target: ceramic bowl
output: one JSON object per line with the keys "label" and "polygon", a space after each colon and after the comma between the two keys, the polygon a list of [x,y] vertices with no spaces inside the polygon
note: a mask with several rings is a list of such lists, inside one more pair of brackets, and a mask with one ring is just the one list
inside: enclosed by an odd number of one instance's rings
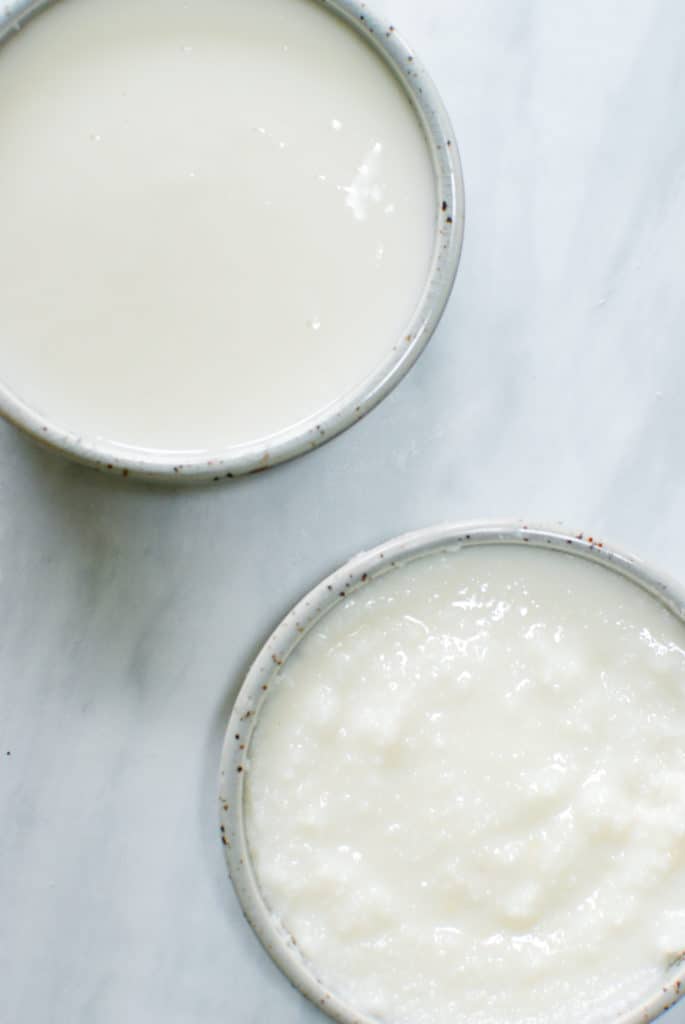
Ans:
{"label": "ceramic bowl", "polygon": [[[397,385],[423,351],[440,318],[448,298],[458,266],[463,233],[464,209],[463,185],[457,147],[450,121],[439,95],[418,57],[392,26],[373,15],[366,5],[348,0],[317,0],[365,38],[402,84],[420,118],[433,159],[436,193],[436,239],[431,269],[419,304],[401,339],[397,338],[381,365],[353,391],[331,405],[315,425],[297,425],[273,438],[194,456],[138,452],[122,454],[121,448],[59,429],[0,384],[0,414],[40,442],[76,460],[113,473],[163,480],[211,481],[260,470],[306,452],[351,426],[379,403]],[[53,0],[11,0],[0,7],[0,42]]]}
{"label": "ceramic bowl", "polygon": [[[597,538],[552,528],[491,522],[468,525],[442,525],[407,534],[353,558],[318,585],[297,604],[274,631],[252,665],[239,692],[228,726],[221,759],[219,791],[220,836],[226,855],[230,876],[246,917],[270,956],[297,988],[335,1020],[345,1024],[375,1024],[370,1018],[360,1014],[330,991],[317,978],[312,967],[302,958],[287,931],[275,920],[262,897],[251,862],[244,821],[244,767],[249,760],[251,741],[261,707],[268,698],[270,680],[312,627],[335,606],[376,577],[414,559],[432,553],[485,545],[522,545],[557,550],[595,562],[626,577],[655,597],[680,619],[685,621],[685,592],[677,584],[664,578],[630,555],[610,547]],[[685,990],[685,961],[678,962],[651,997],[611,1024],[648,1024],[678,1000]]]}

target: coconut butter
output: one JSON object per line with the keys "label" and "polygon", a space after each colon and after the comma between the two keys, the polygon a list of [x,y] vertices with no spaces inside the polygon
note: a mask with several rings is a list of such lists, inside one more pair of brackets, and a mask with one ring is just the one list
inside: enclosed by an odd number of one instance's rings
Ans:
{"label": "coconut butter", "polygon": [[45,7],[0,46],[0,159],[3,208],[0,236],[0,380],[5,389],[58,430],[126,451],[212,453],[315,427],[323,412],[356,390],[404,345],[406,332],[430,274],[440,205],[431,154],[418,116],[397,77],[357,32],[317,0],[63,0]]}
{"label": "coconut butter", "polygon": [[605,1024],[655,990],[685,946],[685,626],[649,593],[620,575],[576,556],[512,544],[425,556],[361,585],[316,624],[279,670],[260,712],[246,765],[246,828],[254,869],[265,901],[317,978],[357,1013],[391,1024]]}

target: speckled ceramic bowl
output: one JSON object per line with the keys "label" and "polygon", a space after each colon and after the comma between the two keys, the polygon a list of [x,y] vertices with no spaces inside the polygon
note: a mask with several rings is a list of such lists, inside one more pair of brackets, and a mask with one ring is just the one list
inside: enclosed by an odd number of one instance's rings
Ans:
{"label": "speckled ceramic bowl", "polygon": [[[255,724],[268,693],[271,678],[312,627],[347,595],[397,566],[430,553],[484,545],[527,545],[561,551],[596,562],[622,575],[652,594],[680,619],[685,621],[685,590],[659,575],[635,558],[610,547],[594,537],[553,528],[490,522],[439,526],[401,536],[370,551],[359,554],[319,584],[294,607],[269,638],[250,669],[241,688],[228,725],[221,760],[219,794],[220,837],[224,847],[231,878],[246,917],[270,956],[299,990],[341,1024],[375,1024],[371,1019],[354,1011],[319,981],[313,967],[304,960],[286,930],[275,920],[261,895],[251,862],[244,824],[244,766],[248,763]],[[685,988],[685,962],[679,961],[650,998],[630,1012],[612,1020],[612,1024],[648,1024],[677,1001]]]}
{"label": "speckled ceramic bowl", "polygon": [[[423,351],[439,320],[449,296],[458,265],[463,235],[464,208],[463,185],[457,148],[449,118],[439,96],[419,59],[392,26],[374,16],[365,4],[346,0],[318,0],[365,38],[400,80],[419,116],[433,157],[436,186],[436,238],[432,266],[422,297],[405,332],[389,350],[383,363],[353,391],[333,404],[315,425],[296,425],[276,438],[191,456],[168,453],[124,453],[121,448],[61,430],[0,385],[0,414],[42,443],[74,459],[112,473],[164,480],[210,481],[257,471],[304,453],[345,430],[372,409],[397,385]],[[12,0],[0,6],[0,42],[53,0]]]}

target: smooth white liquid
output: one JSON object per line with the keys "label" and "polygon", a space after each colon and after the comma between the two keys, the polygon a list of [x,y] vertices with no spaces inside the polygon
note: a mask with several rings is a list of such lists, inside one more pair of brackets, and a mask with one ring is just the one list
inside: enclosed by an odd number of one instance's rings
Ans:
{"label": "smooth white liquid", "polygon": [[213,450],[265,438],[317,417],[326,407],[366,379],[403,338],[427,279],[434,245],[437,203],[431,157],[417,117],[392,73],[355,32],[313,0],[63,0],[38,16],[0,48],[0,192],[3,204],[0,232],[0,376],[5,386],[61,429],[142,449]]}
{"label": "smooth white liquid", "polygon": [[320,621],[280,671],[261,711],[247,764],[246,825],[254,864],[263,895],[321,981],[358,1011],[390,1024],[603,1024],[658,989],[669,965],[685,951],[685,627],[643,590],[609,571],[564,554],[500,546],[424,558],[368,583]]}

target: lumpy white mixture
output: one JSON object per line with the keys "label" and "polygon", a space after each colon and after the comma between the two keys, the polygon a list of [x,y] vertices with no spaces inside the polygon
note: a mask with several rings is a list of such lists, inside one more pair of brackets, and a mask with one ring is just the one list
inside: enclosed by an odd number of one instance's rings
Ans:
{"label": "lumpy white mixture", "polygon": [[305,421],[312,429],[326,407],[365,381],[397,346],[406,348],[405,333],[429,275],[439,206],[430,152],[409,100],[388,67],[352,29],[314,0],[61,0],[34,18],[0,48],[0,191],[3,202],[0,232],[0,378],[7,388],[59,428],[137,449],[208,451],[268,439]]}
{"label": "lumpy white mixture", "polygon": [[513,546],[471,549],[420,559],[363,586],[320,621],[281,670],[258,718],[246,776],[246,823],[256,874],[266,900],[324,983],[356,1009],[388,1024],[603,1024],[656,988],[685,946],[685,626],[642,589],[614,573],[569,555]]}

